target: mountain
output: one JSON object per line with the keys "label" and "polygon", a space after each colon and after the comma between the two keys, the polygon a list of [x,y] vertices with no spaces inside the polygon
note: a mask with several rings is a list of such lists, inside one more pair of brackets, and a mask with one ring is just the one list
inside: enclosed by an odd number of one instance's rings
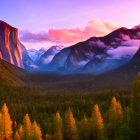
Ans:
{"label": "mountain", "polygon": [[91,73],[98,74],[115,69],[129,62],[137,50],[140,43],[140,26],[136,26],[132,29],[128,29],[123,27],[114,31],[111,33],[103,37],[93,37],[85,41],[76,44],[69,47],[65,48],[58,46],[54,46],[48,49],[45,53],[43,49],[38,51],[32,50],[27,51],[24,45],[19,42],[18,35],[18,29],[17,29],[2,21],[0,21],[0,58],[10,63],[27,70],[34,71],[32,70],[41,71],[39,70],[56,72],[71,73]]}
{"label": "mountain", "polygon": [[33,62],[35,62],[36,63],[40,58],[46,51],[46,50],[42,48],[43,49],[38,50],[32,49],[27,50],[28,53]]}
{"label": "mountain", "polygon": [[41,56],[37,62],[37,66],[38,64],[40,68],[45,68],[46,69],[52,60],[54,56],[62,50],[63,46],[53,46],[51,47]]}
{"label": "mountain", "polygon": [[27,51],[24,45],[22,44],[21,43],[22,49],[22,59],[24,67],[24,69],[25,69],[29,71],[33,69],[37,68],[37,64],[36,66],[35,64],[29,56]]}
{"label": "mountain", "polygon": [[60,52],[55,55],[51,62],[49,66],[52,71],[61,71],[71,73],[76,72],[81,72],[88,73],[86,72],[100,73],[117,68],[118,67],[127,63],[132,57],[135,53],[140,43],[140,27],[129,29],[123,27],[119,29],[118,29],[111,33],[103,37],[93,37],[85,41],[76,44],[67,48],[62,49]]}
{"label": "mountain", "polygon": [[21,46],[20,42],[18,38],[18,29],[17,29],[2,21],[0,21],[0,58],[6,61],[19,67],[25,67],[23,66],[22,57]]}
{"label": "mountain", "polygon": [[24,68],[28,70],[33,68],[36,67],[32,60],[31,60],[25,47],[19,40],[18,37],[18,29],[13,27],[5,22],[0,20],[0,58],[12,64],[21,68]]}

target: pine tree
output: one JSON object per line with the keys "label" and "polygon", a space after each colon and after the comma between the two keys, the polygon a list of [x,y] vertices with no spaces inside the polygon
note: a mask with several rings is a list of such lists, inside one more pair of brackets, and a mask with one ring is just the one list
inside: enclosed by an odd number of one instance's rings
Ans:
{"label": "pine tree", "polygon": [[2,118],[2,114],[0,112],[0,138],[2,138],[3,134],[3,125]]}
{"label": "pine tree", "polygon": [[20,125],[18,132],[20,136],[20,139],[23,140],[24,140],[23,137],[24,139],[24,134],[22,125]]}
{"label": "pine tree", "polygon": [[80,131],[81,129],[80,134],[80,140],[88,140],[90,136],[90,134],[89,129],[90,131],[89,126],[89,122],[87,118],[85,116],[82,121],[80,123]]}
{"label": "pine tree", "polygon": [[5,139],[9,139],[8,138],[10,139],[12,136],[13,131],[12,130],[12,121],[8,112],[8,108],[7,108],[6,104],[4,104],[1,111],[0,118],[0,122],[1,126],[0,124],[0,130],[1,138]]}
{"label": "pine tree", "polygon": [[127,106],[124,110],[124,116],[125,120],[124,120],[128,126],[129,124],[130,126],[130,108],[128,107]]}
{"label": "pine tree", "polygon": [[108,117],[109,121],[108,126],[108,132],[109,138],[114,139],[122,139],[122,132],[119,131],[119,128],[122,127],[122,121],[123,117],[122,108],[118,100],[118,102],[117,102],[115,97],[113,97],[111,105],[109,111]]}
{"label": "pine tree", "polygon": [[110,109],[109,110],[109,119],[113,124],[114,127],[118,127],[118,125],[119,125],[122,118],[122,108],[118,100],[118,102],[117,102],[115,97],[113,97]]}
{"label": "pine tree", "polygon": [[36,121],[34,121],[32,125],[32,140],[42,140],[42,135],[40,127],[37,125]]}
{"label": "pine tree", "polygon": [[122,134],[121,134],[123,139],[126,140],[131,139],[132,131],[132,129],[130,127],[130,121],[131,123],[130,116],[130,109],[131,108],[127,107],[124,109],[123,118],[122,124],[119,128],[121,133],[122,132]]}
{"label": "pine tree", "polygon": [[47,133],[46,136],[46,140],[53,140],[53,136]]}
{"label": "pine tree", "polygon": [[32,133],[31,132],[31,122],[28,114],[26,114],[23,120],[23,139],[26,140],[30,140],[31,138]]}
{"label": "pine tree", "polygon": [[92,139],[101,140],[105,139],[104,133],[103,130],[103,120],[100,112],[99,109],[98,105],[96,104],[93,109],[92,114],[91,122],[93,123],[91,123],[92,125],[91,129],[92,127]]}
{"label": "pine tree", "polygon": [[63,140],[62,129],[62,121],[61,117],[59,113],[56,113],[56,129],[54,135],[54,140]]}
{"label": "pine tree", "polygon": [[49,134],[47,132],[46,136],[46,140],[49,140]]}
{"label": "pine tree", "polygon": [[20,140],[20,136],[19,136],[18,132],[16,132],[14,138],[14,140]]}
{"label": "pine tree", "polygon": [[139,136],[140,132],[140,120],[139,122],[140,118],[139,120],[140,116],[140,72],[139,72],[133,86],[132,91],[131,111],[131,126],[133,129],[133,136],[132,136],[134,140],[140,139],[140,134]]}
{"label": "pine tree", "polygon": [[71,109],[69,108],[67,112],[65,113],[64,120],[64,136],[65,138],[63,139],[72,140],[77,140],[78,138],[78,134],[76,125],[75,120],[72,113]]}

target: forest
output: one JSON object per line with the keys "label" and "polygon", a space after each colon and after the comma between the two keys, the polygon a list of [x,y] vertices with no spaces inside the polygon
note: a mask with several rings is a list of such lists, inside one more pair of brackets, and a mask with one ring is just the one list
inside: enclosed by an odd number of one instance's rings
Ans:
{"label": "forest", "polygon": [[57,93],[52,94],[48,93],[38,94],[34,93],[31,87],[14,87],[1,85],[0,92],[0,103],[1,107],[0,116],[0,138],[10,140],[10,139],[19,140],[42,140],[40,139],[49,140],[136,140],[140,138],[140,93],[140,85],[139,81],[140,77],[139,73],[134,83],[133,87],[131,91],[117,91],[119,92],[108,91],[96,92],[92,93],[74,94]]}

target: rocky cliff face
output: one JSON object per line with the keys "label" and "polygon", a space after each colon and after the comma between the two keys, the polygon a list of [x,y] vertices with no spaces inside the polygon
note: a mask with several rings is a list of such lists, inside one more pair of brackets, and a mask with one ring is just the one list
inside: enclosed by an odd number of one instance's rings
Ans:
{"label": "rocky cliff face", "polygon": [[0,21],[0,58],[10,63],[22,68],[25,66],[23,66],[22,57],[21,44],[19,40],[18,39],[18,29],[17,29],[2,21]]}

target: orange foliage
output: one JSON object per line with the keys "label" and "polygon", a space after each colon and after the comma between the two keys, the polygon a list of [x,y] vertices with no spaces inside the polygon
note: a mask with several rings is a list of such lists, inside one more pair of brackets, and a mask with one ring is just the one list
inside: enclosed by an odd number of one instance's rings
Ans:
{"label": "orange foliage", "polygon": [[54,134],[54,140],[63,140],[62,129],[62,120],[59,113],[56,113],[56,130]]}
{"label": "orange foliage", "polygon": [[23,139],[29,140],[28,139],[30,140],[31,136],[31,122],[28,114],[26,114],[23,120]]}
{"label": "orange foliage", "polygon": [[72,140],[76,140],[78,136],[77,132],[77,128],[75,122],[75,120],[72,113],[71,109],[69,108],[68,112],[66,112],[65,117],[64,123],[65,139]]}
{"label": "orange foliage", "polygon": [[36,121],[34,121],[32,125],[32,139],[35,140],[42,140],[42,135],[40,127],[37,125]]}
{"label": "orange foliage", "polygon": [[20,140],[20,136],[19,136],[18,132],[16,132],[14,138],[14,140]]}
{"label": "orange foliage", "polygon": [[122,117],[122,108],[118,100],[118,102],[117,102],[115,97],[113,97],[111,105],[109,112],[109,118],[113,121],[117,121],[121,119]]}
{"label": "orange foliage", "polygon": [[0,118],[0,137],[3,138],[1,137],[6,138],[11,138],[12,136],[13,131],[12,130],[12,121],[8,112],[8,108],[7,108],[6,104],[4,104],[1,111]]}
{"label": "orange foliage", "polygon": [[101,113],[100,113],[98,105],[96,104],[94,107],[94,108],[92,112],[92,118],[94,119],[94,123],[95,123],[97,129],[102,129],[103,127],[103,120],[101,116]]}

